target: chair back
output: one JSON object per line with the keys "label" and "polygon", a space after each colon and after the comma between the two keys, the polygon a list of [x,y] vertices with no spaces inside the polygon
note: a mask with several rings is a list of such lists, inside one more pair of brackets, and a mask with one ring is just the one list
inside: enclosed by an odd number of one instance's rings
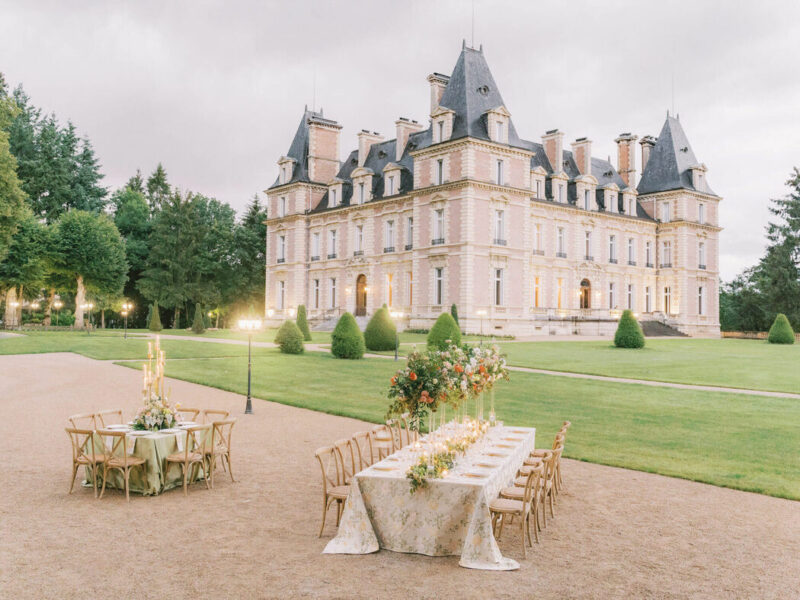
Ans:
{"label": "chair back", "polygon": [[123,424],[123,413],[122,409],[108,409],[110,410],[99,411],[95,416],[98,422],[99,428],[104,428],[111,424]]}
{"label": "chair back", "polygon": [[68,419],[73,429],[84,429],[82,430],[90,429],[92,430],[96,429],[96,417],[95,413],[85,413],[72,415]]}
{"label": "chair back", "polygon": [[179,407],[176,411],[179,421],[196,421],[201,411],[200,409],[184,407]]}
{"label": "chair back", "polygon": [[564,447],[565,435],[562,433],[558,433],[555,437],[554,442],[552,448],[554,450],[560,447]]}
{"label": "chair back", "polygon": [[95,437],[95,431],[88,429],[81,429],[73,427],[64,428],[70,439],[72,447],[73,463],[77,462],[81,457],[85,457],[95,463],[96,450]]}
{"label": "chair back", "polygon": [[221,421],[228,419],[230,412],[225,410],[219,409],[206,409],[202,411],[203,413],[203,422],[205,423]]}
{"label": "chair back", "polygon": [[[127,437],[127,433],[123,431],[108,430],[100,429],[95,434],[103,441],[107,454],[123,461],[123,466],[127,466],[129,457],[129,443]],[[134,446],[130,445],[130,453],[132,453]]]}
{"label": "chair back", "polygon": [[555,476],[556,467],[561,455],[563,451],[563,447],[552,450],[550,455],[544,460],[545,466],[545,479],[548,481],[552,481]]}
{"label": "chair back", "polygon": [[336,450],[333,446],[326,446],[316,450],[315,455],[319,462],[322,471],[323,491],[327,495],[329,488],[333,488],[339,486],[344,485],[344,479],[342,475],[340,463]]}
{"label": "chair back", "polygon": [[407,446],[417,441],[419,436],[418,432],[411,429],[407,417],[401,416],[402,428],[405,435],[404,438],[404,446]]}
{"label": "chair back", "polygon": [[564,421],[561,430],[562,432],[566,432],[567,429],[571,426],[571,422],[569,421]]}
{"label": "chair back", "polygon": [[400,419],[396,418],[388,422],[389,428],[391,432],[392,441],[393,445],[393,452],[401,449],[405,446],[403,438],[403,432]]}
{"label": "chair back", "polygon": [[335,442],[334,447],[339,461],[344,484],[350,483],[356,472],[356,458],[353,446],[354,445],[351,439],[340,439]]}
{"label": "chair back", "polygon": [[358,457],[358,471],[362,470],[370,466],[376,462],[376,455],[373,448],[373,435],[371,431],[364,431],[353,434],[352,441],[356,449]]}
{"label": "chair back", "polygon": [[231,447],[231,441],[232,429],[236,422],[236,419],[214,421],[212,424],[212,433],[211,448],[213,453],[218,454],[229,454]]}
{"label": "chair back", "polygon": [[523,501],[524,507],[523,514],[530,510],[530,506],[533,499],[538,497],[541,485],[541,479],[545,468],[543,464],[540,464],[531,469],[530,473],[528,474],[524,490]]}

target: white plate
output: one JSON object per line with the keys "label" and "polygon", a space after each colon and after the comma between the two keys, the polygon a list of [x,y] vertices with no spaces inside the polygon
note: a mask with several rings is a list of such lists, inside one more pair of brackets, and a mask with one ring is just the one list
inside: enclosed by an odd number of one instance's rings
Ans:
{"label": "white plate", "polygon": [[192,426],[197,425],[197,423],[192,421],[178,421],[177,424],[179,426]]}
{"label": "white plate", "polygon": [[111,424],[107,426],[106,425],[106,429],[113,430],[124,430],[132,428],[129,425],[125,424]]}
{"label": "white plate", "polygon": [[150,434],[152,432],[145,430],[134,430],[129,433],[130,436],[142,436]]}

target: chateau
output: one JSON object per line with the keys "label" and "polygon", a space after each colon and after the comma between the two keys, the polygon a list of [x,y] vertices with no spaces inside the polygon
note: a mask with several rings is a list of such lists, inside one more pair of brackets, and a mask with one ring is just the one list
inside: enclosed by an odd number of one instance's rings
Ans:
{"label": "chateau", "polygon": [[[697,160],[678,119],[668,115],[658,138],[622,133],[616,138],[617,164],[592,156],[592,140],[581,136],[564,148],[564,134],[557,129],[548,130],[537,143],[520,137],[481,50],[464,46],[451,75],[430,74],[430,122],[398,118],[394,140],[363,129],[358,135],[358,147],[340,161],[340,125],[319,112],[305,110],[287,154],[278,160],[278,178],[268,190],[266,304],[269,321],[287,319],[300,304],[306,304],[310,319],[332,319],[347,311],[367,316],[385,303],[403,316],[402,327],[429,328],[438,315],[456,303],[464,331],[520,335],[613,332],[622,309],[631,308],[641,321],[658,321],[691,335],[718,335],[718,206],[721,199],[708,186],[705,166]],[[641,178],[637,181],[637,144],[641,149]]]}

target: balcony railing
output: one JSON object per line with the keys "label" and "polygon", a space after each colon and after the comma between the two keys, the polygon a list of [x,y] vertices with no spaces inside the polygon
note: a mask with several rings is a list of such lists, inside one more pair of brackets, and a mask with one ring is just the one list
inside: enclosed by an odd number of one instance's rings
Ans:
{"label": "balcony railing", "polygon": [[431,245],[441,245],[445,243],[445,242],[444,238],[436,238],[431,240]]}
{"label": "balcony railing", "polygon": [[594,261],[594,257],[591,255],[584,255],[584,260],[587,261]]}
{"label": "balcony railing", "polygon": [[316,256],[311,256],[310,259],[312,261],[316,261],[320,260],[320,256],[318,255],[314,255]]}
{"label": "balcony railing", "polygon": [[333,259],[337,258],[337,254],[335,252],[327,255],[328,260],[329,259]]}
{"label": "balcony railing", "polygon": [[637,261],[633,260],[629,260],[628,263],[629,266],[635,266],[637,265]]}
{"label": "balcony railing", "polygon": [[353,252],[353,256],[362,256],[364,255],[364,251],[362,250],[356,250]]}
{"label": "balcony railing", "polygon": [[705,264],[700,264],[699,263],[698,268],[702,270],[706,270],[706,268],[707,268]]}
{"label": "balcony railing", "polygon": [[277,258],[277,263],[280,264],[285,263],[286,258]]}
{"label": "balcony railing", "polygon": [[660,264],[660,268],[672,268],[672,263],[670,262],[668,263],[662,263]]}
{"label": "balcony railing", "polygon": [[565,252],[556,252],[556,257],[561,258],[567,258],[567,253]]}
{"label": "balcony railing", "polygon": [[653,268],[654,266],[655,265],[651,262],[647,262],[646,265],[647,268]]}
{"label": "balcony railing", "polygon": [[494,245],[506,246],[507,244],[507,240],[500,238],[494,238],[494,242],[493,240]]}
{"label": "balcony railing", "polygon": [[544,250],[540,249],[535,249],[532,251],[533,255],[535,255],[544,256],[545,254]]}
{"label": "balcony railing", "polygon": [[388,247],[384,247],[384,253],[393,253],[395,250],[394,246],[390,246]]}
{"label": "balcony railing", "polygon": [[410,243],[405,245],[405,250],[408,251],[413,249],[413,244]]}
{"label": "balcony railing", "polygon": [[615,258],[609,258],[609,261],[607,261],[611,264],[617,264],[618,262],[619,261]]}

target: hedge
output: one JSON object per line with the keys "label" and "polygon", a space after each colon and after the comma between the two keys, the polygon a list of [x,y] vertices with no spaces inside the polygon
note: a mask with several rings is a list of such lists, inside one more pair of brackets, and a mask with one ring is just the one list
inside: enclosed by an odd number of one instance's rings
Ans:
{"label": "hedge", "polygon": [[148,327],[150,331],[158,332],[162,330],[163,328],[160,318],[159,310],[157,301],[152,306],[151,312],[151,316]]}
{"label": "hedge", "polygon": [[296,323],[303,335],[303,339],[306,341],[311,341],[312,337],[307,320],[306,309],[304,305],[299,305],[297,311]]}
{"label": "hedge", "polygon": [[191,329],[196,334],[201,334],[205,332],[205,322],[203,316],[203,312],[201,308],[200,304],[196,304],[196,308],[193,323]]}
{"label": "hedge", "polygon": [[349,359],[358,359],[362,358],[365,351],[365,344],[364,337],[358,326],[355,319],[351,313],[345,312],[339,320],[332,334],[331,353],[338,358]]}
{"label": "hedge", "polygon": [[795,337],[794,332],[785,314],[779,313],[776,317],[769,331],[767,339],[768,343],[779,344],[793,344],[795,341]]}

